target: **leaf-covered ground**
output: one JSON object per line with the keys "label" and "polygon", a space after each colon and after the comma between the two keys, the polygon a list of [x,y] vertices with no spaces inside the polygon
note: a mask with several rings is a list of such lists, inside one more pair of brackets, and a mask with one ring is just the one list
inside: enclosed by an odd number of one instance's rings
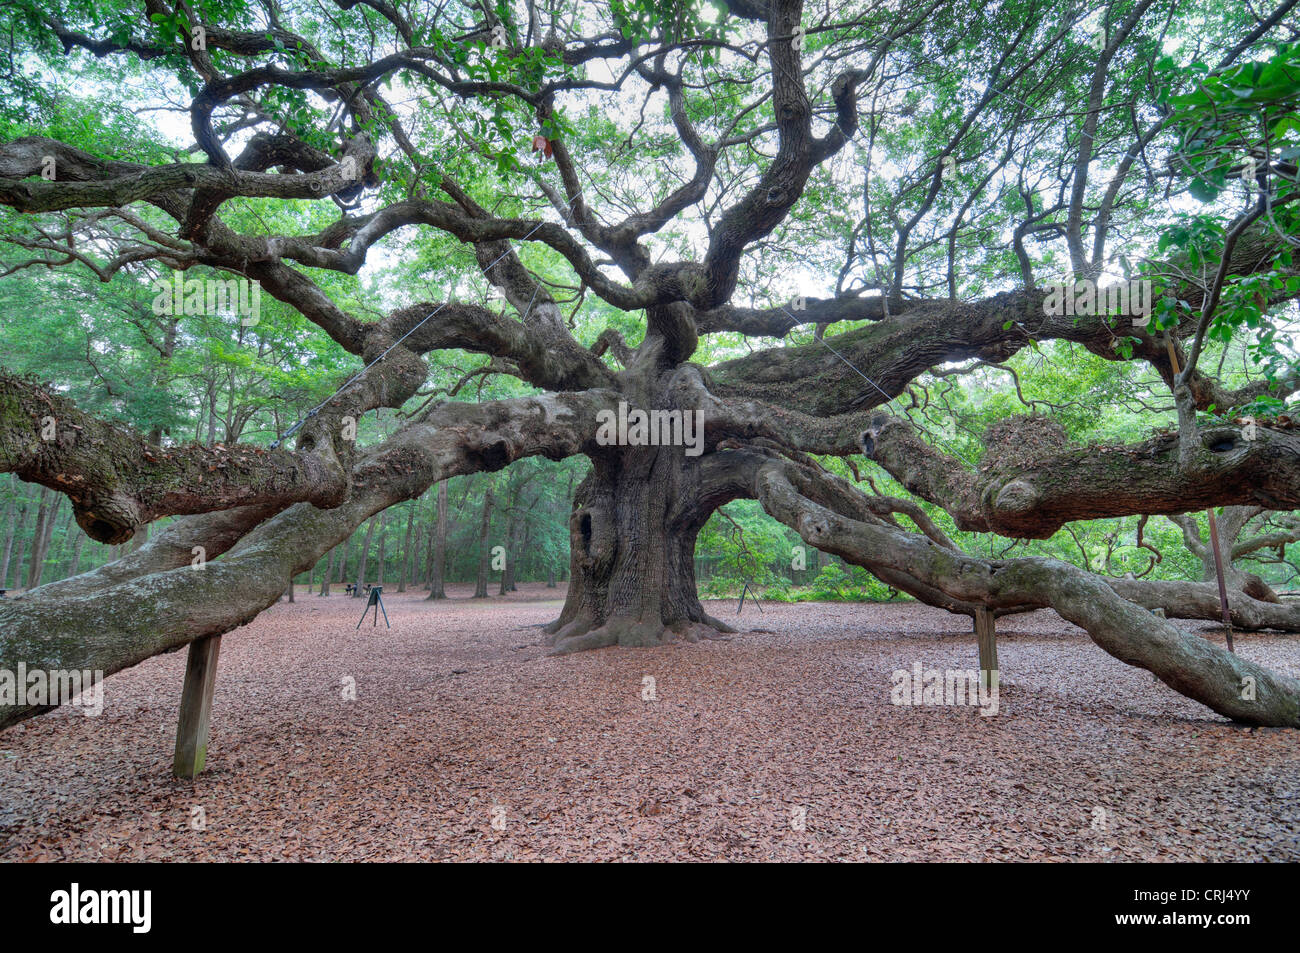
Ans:
{"label": "leaf-covered ground", "polygon": [[[537,626],[559,612],[558,592],[532,584],[507,599],[470,601],[463,586],[445,603],[385,593],[392,628],[355,627],[362,600],[301,594],[223,639],[208,771],[194,783],[168,776],[185,653],[156,658],[107,681],[105,714],[95,719],[64,709],[0,735],[0,859],[294,860],[579,859],[880,860],[1300,860],[1300,732],[1239,728],[1104,654],[1079,631],[1047,611],[1000,621],[1000,712],[985,718],[969,707],[902,707],[890,703],[895,669],[975,667],[969,620],[926,607],[823,604],[745,606],[740,635],[723,642],[545,658]],[[1242,635],[1238,650],[1265,664],[1300,673],[1300,637]],[[733,601],[708,604],[713,615],[735,619]],[[355,679],[356,701],[344,699],[344,679]],[[653,677],[656,700],[643,700],[647,674]]]}

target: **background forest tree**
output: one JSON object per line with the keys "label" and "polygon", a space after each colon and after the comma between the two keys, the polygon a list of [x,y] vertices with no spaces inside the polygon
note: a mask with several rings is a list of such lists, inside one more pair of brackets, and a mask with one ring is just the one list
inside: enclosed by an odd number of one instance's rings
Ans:
{"label": "background forest tree", "polygon": [[[291,579],[425,583],[433,573],[437,499],[445,486],[449,523],[444,576],[481,583],[486,544],[506,546],[515,578],[568,577],[567,602],[550,635],[557,651],[711,637],[729,629],[697,600],[697,573],[718,593],[753,580],[778,597],[907,594],[963,614],[1053,606],[1112,653],[1226,715],[1255,723],[1300,724],[1300,686],[1153,617],[1217,618],[1202,521],[1219,506],[1233,557],[1231,617],[1240,628],[1300,628],[1300,612],[1278,600],[1294,575],[1300,456],[1288,402],[1294,392],[1300,52],[1290,1],[1264,11],[1229,2],[802,3],[785,1],[582,3],[207,2],[19,3],[10,7],[0,98],[0,235],[4,240],[0,461],[7,472],[5,570],[13,588],[40,587],[1,608],[0,661],[28,657],[84,667],[90,631],[96,666],[111,671],[241,623],[277,600]],[[600,445],[596,417],[622,403],[703,413],[707,451]],[[237,313],[158,314],[152,282],[183,277],[258,281],[265,307],[252,326]],[[1064,280],[1152,282],[1155,313],[1049,314],[1044,300]]]}

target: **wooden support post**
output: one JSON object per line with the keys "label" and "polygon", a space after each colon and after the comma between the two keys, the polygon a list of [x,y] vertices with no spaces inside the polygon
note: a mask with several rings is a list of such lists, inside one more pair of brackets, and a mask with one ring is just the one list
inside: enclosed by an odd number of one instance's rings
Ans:
{"label": "wooden support post", "polygon": [[203,771],[205,764],[221,636],[210,636],[195,640],[190,644],[178,720],[173,771],[177,778],[193,778]]}
{"label": "wooden support post", "polygon": [[992,610],[984,607],[978,607],[974,616],[975,632],[977,637],[980,671],[980,681],[983,692],[992,693],[992,685],[997,683],[990,681],[997,678],[998,666],[996,640],[995,617]]}

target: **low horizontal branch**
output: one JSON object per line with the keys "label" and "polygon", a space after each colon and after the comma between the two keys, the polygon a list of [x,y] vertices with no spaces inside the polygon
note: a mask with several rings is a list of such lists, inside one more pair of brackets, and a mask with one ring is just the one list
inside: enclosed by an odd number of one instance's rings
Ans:
{"label": "low horizontal branch", "polygon": [[209,512],[243,506],[272,503],[283,505],[304,501],[323,507],[337,506],[347,495],[347,477],[330,444],[318,444],[314,454],[270,451],[245,445],[205,447],[193,444],[160,449],[126,426],[103,421],[79,410],[73,402],[29,380],[0,374],[0,472],[13,472],[23,479],[59,491],[70,499],[77,522],[93,540],[114,545],[130,539],[139,527],[163,516]]}
{"label": "low horizontal branch", "polygon": [[782,461],[769,461],[755,469],[754,494],[767,512],[797,531],[807,543],[868,569],[901,572],[953,598],[995,609],[1016,606],[1051,607],[1063,617],[1085,629],[1097,645],[1120,661],[1148,670],[1171,688],[1234,720],[1257,725],[1300,727],[1300,684],[1184,631],[1121,596],[1103,579],[1067,563],[1042,557],[986,561],[955,552],[920,535],[847,517],[819,502],[818,498],[856,491],[842,480]]}
{"label": "low horizontal branch", "polygon": [[1186,467],[1180,460],[1177,434],[1161,434],[1138,444],[1068,448],[1062,433],[1043,435],[1051,426],[1042,418],[1011,418],[1003,423],[996,445],[990,447],[978,471],[971,471],[962,461],[926,443],[904,419],[878,413],[862,434],[862,452],[914,494],[949,511],[961,530],[996,533],[1013,538],[1047,538],[1070,521],[1145,514],[1175,515],[1214,506],[1255,505],[1276,511],[1300,508],[1300,434],[1258,427],[1251,440],[1236,426],[1205,427],[1199,432],[1197,449]]}
{"label": "low horizontal branch", "polygon": [[[341,505],[327,511],[305,503],[293,505],[242,535],[230,532],[229,522],[243,523],[253,512],[231,513],[229,520],[190,518],[168,527],[166,543],[151,551],[152,560],[136,563],[145,573],[129,579],[122,573],[102,573],[94,587],[71,580],[0,602],[0,669],[16,670],[20,661],[30,670],[96,670],[111,674],[205,636],[222,634],[246,623],[281,597],[291,578],[307,570],[375,513],[423,493],[430,485],[457,475],[498,470],[523,457],[539,455],[558,460],[577,453],[593,439],[598,411],[617,405],[614,392],[544,395],[475,404],[441,404],[381,444],[359,454],[353,473],[353,492]],[[43,712],[38,706],[0,706],[0,729]],[[209,558],[199,567],[176,564],[176,555],[188,545],[204,547]]]}

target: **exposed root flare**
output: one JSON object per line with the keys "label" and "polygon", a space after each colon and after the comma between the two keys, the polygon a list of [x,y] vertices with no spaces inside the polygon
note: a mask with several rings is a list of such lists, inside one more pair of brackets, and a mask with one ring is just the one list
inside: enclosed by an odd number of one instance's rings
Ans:
{"label": "exposed root flare", "polygon": [[646,621],[626,616],[613,616],[597,627],[584,618],[576,619],[556,630],[552,628],[555,624],[545,627],[550,636],[548,642],[552,647],[549,655],[556,656],[594,649],[616,646],[643,647],[684,643],[697,643],[703,640],[726,640],[735,629],[720,621],[706,615],[699,621],[685,619],[668,625],[658,620]]}

